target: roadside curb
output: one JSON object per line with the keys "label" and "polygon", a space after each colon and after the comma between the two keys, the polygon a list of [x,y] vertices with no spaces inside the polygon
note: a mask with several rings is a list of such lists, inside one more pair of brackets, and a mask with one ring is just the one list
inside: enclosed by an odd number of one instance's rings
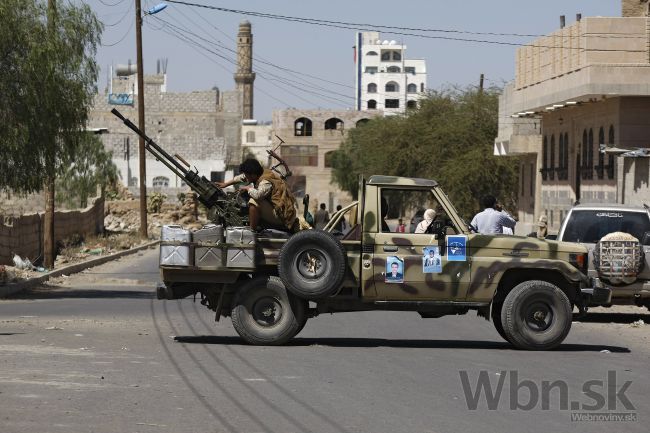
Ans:
{"label": "roadside curb", "polygon": [[5,286],[0,286],[0,297],[1,299],[24,290],[29,289],[44,283],[51,278],[58,277],[62,275],[68,275],[80,272],[88,268],[100,265],[113,260],[147,249],[158,244],[159,240],[155,240],[128,250],[121,251],[105,256],[98,257],[84,262],[74,264],[55,270],[34,278],[16,283],[9,284]]}

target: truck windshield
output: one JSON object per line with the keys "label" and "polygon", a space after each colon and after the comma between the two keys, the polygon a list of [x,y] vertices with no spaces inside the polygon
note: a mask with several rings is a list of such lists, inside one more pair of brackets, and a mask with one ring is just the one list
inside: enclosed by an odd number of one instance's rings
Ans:
{"label": "truck windshield", "polygon": [[646,212],[613,211],[605,210],[575,210],[571,213],[561,241],[589,243],[596,243],[604,236],[610,233],[618,231],[628,233],[641,240],[645,232],[650,230],[650,221]]}

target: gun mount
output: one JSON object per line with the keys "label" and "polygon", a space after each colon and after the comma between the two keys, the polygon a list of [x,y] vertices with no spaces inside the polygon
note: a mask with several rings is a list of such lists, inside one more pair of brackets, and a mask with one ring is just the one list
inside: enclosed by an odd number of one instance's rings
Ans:
{"label": "gun mount", "polygon": [[145,149],[183,180],[198,195],[198,199],[208,210],[208,216],[213,222],[229,226],[242,226],[248,224],[247,214],[242,213],[242,199],[238,193],[226,193],[205,177],[199,174],[196,167],[192,170],[189,163],[177,154],[173,156],[168,153],[143,132],[127,118],[126,118],[115,108],[110,111],[117,117],[129,128],[145,140]]}

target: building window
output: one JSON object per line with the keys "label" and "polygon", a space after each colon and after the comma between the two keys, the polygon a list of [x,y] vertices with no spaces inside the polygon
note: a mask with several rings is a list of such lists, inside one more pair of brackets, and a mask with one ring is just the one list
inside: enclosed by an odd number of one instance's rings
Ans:
{"label": "building window", "polygon": [[367,101],[367,108],[370,109],[375,109],[377,108],[377,104],[376,100],[372,99]]}
{"label": "building window", "polygon": [[594,145],[593,129],[590,128],[588,138],[587,156],[588,160],[586,175],[586,179],[593,179],[594,155],[593,151]]}
{"label": "building window", "polygon": [[547,180],[548,172],[548,159],[547,161],[548,146],[547,137],[545,136],[543,137],[542,158],[542,167],[541,171],[542,177],[543,180]]}
{"label": "building window", "polygon": [[558,159],[558,163],[556,171],[557,173],[557,179],[562,181],[563,177],[563,171],[564,167],[563,164],[564,142],[564,136],[560,132],[559,137]]}
{"label": "building window", "polygon": [[562,173],[562,179],[567,180],[569,179],[569,133],[565,131],[564,136],[564,153],[559,157],[562,158],[562,167],[564,171]]}
{"label": "building window", "polygon": [[337,118],[331,118],[327,120],[326,119],[324,126],[325,130],[343,130],[344,123],[341,119]]}
{"label": "building window", "polygon": [[386,99],[385,102],[385,108],[399,108],[399,99]]}
{"label": "building window", "polygon": [[398,51],[393,51],[392,54],[392,60],[397,61],[401,61],[402,57],[400,52]]}
{"label": "building window", "polygon": [[312,122],[309,118],[301,117],[295,121],[294,126],[294,136],[312,136]]}
{"label": "building window", "polygon": [[165,188],[169,187],[169,182],[170,182],[169,178],[168,178],[164,176],[158,176],[153,178],[153,187],[156,188]]}
{"label": "building window", "polygon": [[249,143],[254,143],[256,139],[255,136],[255,132],[253,131],[247,131],[246,134],[246,142]]}
{"label": "building window", "polygon": [[389,81],[385,86],[385,91],[388,92],[399,92],[399,84],[393,81]]}
{"label": "building window", "polygon": [[324,154],[324,167],[329,168],[333,167],[332,166],[332,159],[335,152],[336,151],[329,151]]}
{"label": "building window", "polygon": [[375,51],[370,51],[365,54],[368,56],[376,56],[379,54]]}
{"label": "building window", "polygon": [[521,164],[520,169],[520,179],[521,183],[520,192],[520,196],[523,197],[525,196],[525,168],[524,164]]}
{"label": "building window", "polygon": [[595,167],[598,180],[599,179],[603,179],[604,177],[605,161],[605,157],[604,152],[601,151],[601,146],[605,146],[605,137],[604,128],[600,126],[598,137],[598,165]]}
{"label": "building window", "polygon": [[210,181],[213,182],[223,182],[225,179],[225,172],[221,171],[211,171],[210,174]]}
{"label": "building window", "polygon": [[549,176],[550,180],[554,180],[555,176],[555,138],[554,134],[551,136],[550,145],[549,169]]}
{"label": "building window", "polygon": [[360,127],[360,126],[365,124],[369,122],[370,120],[371,119],[363,118],[359,120],[355,123],[356,127]]}
{"label": "building window", "polygon": [[535,177],[535,164],[531,162],[530,167],[530,180],[529,178],[530,184],[530,196],[534,198]]}
{"label": "building window", "polygon": [[[608,155],[608,160],[607,171],[608,179],[614,179],[614,174],[615,158],[613,154]],[[614,146],[615,138],[615,131],[613,125],[610,125],[609,132],[608,142],[609,146]]]}
{"label": "building window", "polygon": [[298,166],[318,166],[318,147],[313,145],[283,145],[281,148],[281,155],[289,167]]}
{"label": "building window", "polygon": [[390,51],[383,51],[381,55],[381,60],[384,61],[389,61],[391,57],[390,55]]}
{"label": "building window", "polygon": [[409,84],[408,84],[407,88],[407,92],[410,93],[417,93],[417,85],[413,83]]}
{"label": "building window", "polygon": [[405,73],[409,73],[414,75],[416,74],[416,70],[415,67],[404,67],[404,71]]}
{"label": "building window", "polygon": [[588,163],[588,138],[587,129],[583,130],[582,143],[582,149],[581,174],[581,178],[584,179],[586,178],[586,174]]}
{"label": "building window", "polygon": [[389,73],[400,73],[401,71],[400,67],[396,66],[390,66],[385,70]]}
{"label": "building window", "polygon": [[305,196],[306,186],[306,176],[302,175],[293,175],[287,178],[287,185],[289,189],[293,194],[295,198],[300,199]]}
{"label": "building window", "polygon": [[416,109],[417,107],[417,101],[413,100],[409,100],[408,102],[407,100],[407,108],[410,109]]}
{"label": "building window", "polygon": [[367,73],[374,74],[378,72],[378,67],[372,66],[368,66],[365,68],[365,72]]}
{"label": "building window", "polygon": [[374,83],[369,83],[367,87],[367,92],[370,93],[377,93],[377,85]]}

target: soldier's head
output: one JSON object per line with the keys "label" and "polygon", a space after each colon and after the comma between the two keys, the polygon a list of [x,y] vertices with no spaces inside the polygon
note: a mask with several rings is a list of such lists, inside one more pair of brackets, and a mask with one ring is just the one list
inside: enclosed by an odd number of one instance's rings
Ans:
{"label": "soldier's head", "polygon": [[239,171],[245,175],[248,181],[253,183],[257,181],[262,174],[263,174],[264,170],[260,163],[256,159],[250,158],[244,161],[239,167]]}
{"label": "soldier's head", "polygon": [[495,197],[491,195],[487,195],[482,198],[482,204],[484,208],[494,208],[496,205],[497,201]]}

